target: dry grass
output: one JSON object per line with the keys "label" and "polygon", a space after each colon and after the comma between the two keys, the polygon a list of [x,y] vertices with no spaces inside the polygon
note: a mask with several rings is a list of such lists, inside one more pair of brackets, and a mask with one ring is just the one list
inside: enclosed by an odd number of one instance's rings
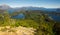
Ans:
{"label": "dry grass", "polygon": [[[4,27],[0,27],[0,35],[34,35],[34,33],[35,29],[31,28],[21,27],[21,26],[13,28],[9,27],[11,26],[8,26]],[[5,28],[5,32],[4,30]]]}

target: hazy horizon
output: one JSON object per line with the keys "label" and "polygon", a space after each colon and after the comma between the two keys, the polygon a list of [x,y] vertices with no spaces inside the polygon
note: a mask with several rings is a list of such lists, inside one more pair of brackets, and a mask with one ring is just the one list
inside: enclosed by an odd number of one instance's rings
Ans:
{"label": "hazy horizon", "polygon": [[0,5],[5,4],[6,4],[14,8],[17,7],[38,7],[51,8],[60,8],[60,4],[59,6],[60,2],[60,0],[0,0]]}

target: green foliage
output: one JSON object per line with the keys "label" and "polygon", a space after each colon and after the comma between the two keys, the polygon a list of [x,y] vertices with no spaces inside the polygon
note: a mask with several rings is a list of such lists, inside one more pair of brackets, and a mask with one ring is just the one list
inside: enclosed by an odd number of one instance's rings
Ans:
{"label": "green foliage", "polygon": [[27,19],[35,20],[33,21],[38,23],[38,28],[35,29],[37,29],[36,32],[38,32],[34,35],[54,35],[53,30],[54,23],[49,17],[49,16],[42,13],[38,14],[34,12],[35,13],[26,14],[27,16],[26,15]]}
{"label": "green foliage", "polygon": [[29,27],[38,28],[39,24],[38,26],[38,23],[33,20],[28,19],[30,20],[26,19],[24,20],[18,20],[13,24],[11,24],[11,27],[19,27],[17,26]]}
{"label": "green foliage", "polygon": [[16,30],[11,29],[7,32],[16,32]]}
{"label": "green foliage", "polygon": [[[50,18],[48,18],[49,16],[46,15],[42,13],[39,13],[39,12],[26,12],[26,13],[24,11],[25,19],[13,19],[13,18],[10,18],[10,15],[7,12],[4,13],[4,15],[0,14],[0,26],[11,26],[11,27],[18,27],[18,26],[23,26],[23,27],[32,27],[38,30],[36,30],[36,33],[35,33],[36,35],[54,35],[54,33],[53,33],[53,26],[54,26],[54,23],[53,20],[50,20]],[[2,30],[5,30],[5,29],[2,29]],[[48,19],[45,18],[48,18]],[[23,13],[23,12],[22,12]],[[15,15],[15,14],[14,14]],[[48,19],[49,19],[49,20]],[[47,20],[47,21],[46,21]]]}
{"label": "green foliage", "polygon": [[0,31],[4,31],[3,32],[7,30],[7,28],[5,27],[0,30]]}

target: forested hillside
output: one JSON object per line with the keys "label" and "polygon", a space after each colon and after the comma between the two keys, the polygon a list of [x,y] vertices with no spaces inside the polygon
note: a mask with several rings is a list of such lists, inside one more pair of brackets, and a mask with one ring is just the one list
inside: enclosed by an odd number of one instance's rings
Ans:
{"label": "forested hillside", "polygon": [[[0,27],[10,26],[12,28],[19,27],[20,26],[28,28],[32,28],[37,29],[33,32],[35,32],[34,35],[55,35],[55,34],[59,35],[55,32],[59,31],[58,28],[60,29],[60,25],[59,27],[60,24],[56,22],[49,16],[47,16],[49,15],[42,12],[44,11],[37,11],[39,10],[33,11],[35,10],[31,11],[31,10],[26,11],[26,10],[18,12],[14,12],[11,14],[7,13],[9,12],[7,11],[0,10],[1,14],[0,12]],[[26,17],[23,18],[16,19],[18,18],[12,18],[12,16],[15,16],[19,14],[22,14]],[[4,31],[3,32],[8,29],[5,28],[0,30],[0,31]]]}

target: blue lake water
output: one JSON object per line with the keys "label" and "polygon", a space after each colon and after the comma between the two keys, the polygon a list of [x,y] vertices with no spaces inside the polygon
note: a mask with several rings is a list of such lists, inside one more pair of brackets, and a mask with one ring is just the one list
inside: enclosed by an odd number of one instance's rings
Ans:
{"label": "blue lake water", "polygon": [[[25,15],[23,14],[18,14],[20,15],[13,16],[11,17],[19,19],[20,17],[20,19],[24,19],[25,17]],[[60,21],[60,16],[52,15],[48,15],[53,18],[54,21]]]}
{"label": "blue lake water", "polygon": [[24,19],[25,17],[25,15],[23,14],[19,14],[11,17],[13,18],[20,19]]}
{"label": "blue lake water", "polygon": [[52,17],[54,21],[60,21],[60,16],[52,15],[48,15]]}

